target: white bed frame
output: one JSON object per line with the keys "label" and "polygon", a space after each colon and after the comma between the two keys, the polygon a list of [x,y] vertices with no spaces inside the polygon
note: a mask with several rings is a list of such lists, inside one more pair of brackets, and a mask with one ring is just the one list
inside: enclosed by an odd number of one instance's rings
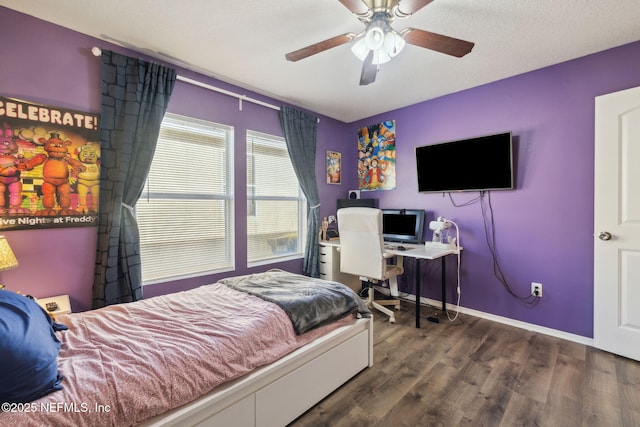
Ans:
{"label": "white bed frame", "polygon": [[354,324],[341,327],[295,351],[275,362],[238,379],[217,388],[210,393],[188,404],[144,422],[142,426],[187,426],[254,427],[282,427],[294,420],[362,370],[373,365],[373,318],[358,319]]}

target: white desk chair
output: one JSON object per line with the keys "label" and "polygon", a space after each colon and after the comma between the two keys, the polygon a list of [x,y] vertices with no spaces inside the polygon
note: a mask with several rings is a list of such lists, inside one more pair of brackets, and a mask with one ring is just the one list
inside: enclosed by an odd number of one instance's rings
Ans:
{"label": "white desk chair", "polygon": [[340,270],[344,273],[360,276],[361,280],[370,282],[367,305],[376,309],[389,316],[390,323],[395,323],[394,311],[383,305],[390,305],[399,310],[400,303],[399,299],[383,300],[374,300],[374,294],[373,283],[388,280],[391,296],[396,298],[398,294],[397,276],[403,273],[402,258],[398,258],[397,264],[388,264],[382,235],[382,210],[362,207],[340,208],[337,212],[340,241]]}

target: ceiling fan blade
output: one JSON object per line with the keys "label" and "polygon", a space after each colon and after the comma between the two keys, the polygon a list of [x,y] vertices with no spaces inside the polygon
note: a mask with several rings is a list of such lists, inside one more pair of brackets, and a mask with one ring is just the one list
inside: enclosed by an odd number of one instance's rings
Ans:
{"label": "ceiling fan blade", "polygon": [[361,74],[360,85],[367,85],[375,81],[376,76],[377,72],[377,66],[373,64],[374,51],[370,50],[367,56],[363,62],[363,66]]}
{"label": "ceiling fan blade", "polygon": [[399,17],[405,17],[410,15],[418,11],[432,2],[434,0],[401,0],[396,11]]}
{"label": "ceiling fan blade", "polygon": [[324,51],[347,43],[353,40],[357,35],[353,33],[346,33],[311,45],[286,54],[285,56],[287,60],[294,62]]}
{"label": "ceiling fan blade", "polygon": [[446,54],[457,57],[461,57],[469,53],[475,45],[474,43],[451,37],[423,30],[412,28],[408,28],[401,31],[401,35],[407,43]]}
{"label": "ceiling fan blade", "polygon": [[362,0],[337,0],[345,6],[348,10],[357,15],[366,15],[369,13],[369,9],[366,4],[364,4]]}

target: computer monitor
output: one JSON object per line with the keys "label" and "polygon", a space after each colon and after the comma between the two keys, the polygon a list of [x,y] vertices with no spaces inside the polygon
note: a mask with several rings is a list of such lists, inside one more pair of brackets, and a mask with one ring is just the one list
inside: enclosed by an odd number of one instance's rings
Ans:
{"label": "computer monitor", "polygon": [[423,243],[423,235],[425,211],[416,209],[382,209],[383,217],[383,237],[385,241],[407,243]]}

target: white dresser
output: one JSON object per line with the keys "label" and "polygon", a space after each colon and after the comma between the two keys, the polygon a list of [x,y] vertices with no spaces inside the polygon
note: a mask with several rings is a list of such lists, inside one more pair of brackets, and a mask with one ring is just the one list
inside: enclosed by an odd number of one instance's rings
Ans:
{"label": "white dresser", "polygon": [[319,263],[320,278],[327,280],[343,283],[352,289],[357,293],[359,293],[361,289],[361,282],[359,277],[340,272],[340,255],[338,251],[338,244],[328,241],[319,241],[319,251],[320,265]]}

